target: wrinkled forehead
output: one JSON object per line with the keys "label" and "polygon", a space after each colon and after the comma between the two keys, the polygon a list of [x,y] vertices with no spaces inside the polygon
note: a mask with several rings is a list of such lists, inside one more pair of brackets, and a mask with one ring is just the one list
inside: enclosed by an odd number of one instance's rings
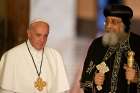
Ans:
{"label": "wrinkled forehead", "polygon": [[122,21],[122,18],[114,16],[108,16],[107,15],[106,20],[113,20]]}

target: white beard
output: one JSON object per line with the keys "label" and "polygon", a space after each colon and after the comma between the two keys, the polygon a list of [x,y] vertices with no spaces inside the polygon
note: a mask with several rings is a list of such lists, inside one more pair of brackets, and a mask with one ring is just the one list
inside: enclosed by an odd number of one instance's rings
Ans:
{"label": "white beard", "polygon": [[115,32],[111,31],[113,32],[105,32],[104,36],[103,34],[102,42],[104,46],[114,46],[125,40],[126,40],[127,36],[128,38],[128,33],[124,32],[125,31],[119,32]]}
{"label": "white beard", "polygon": [[103,36],[102,41],[103,45],[108,46],[114,46],[118,44],[119,40],[119,38],[115,32],[105,32],[105,34]]}

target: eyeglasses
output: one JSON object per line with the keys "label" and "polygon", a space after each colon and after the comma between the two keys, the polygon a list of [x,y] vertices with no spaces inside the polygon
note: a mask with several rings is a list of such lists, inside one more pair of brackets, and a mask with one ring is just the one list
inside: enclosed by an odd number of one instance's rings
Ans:
{"label": "eyeglasses", "polygon": [[108,24],[117,25],[121,23],[123,21],[119,19],[115,19],[111,18],[113,19],[107,19],[104,23],[104,25],[110,25]]}

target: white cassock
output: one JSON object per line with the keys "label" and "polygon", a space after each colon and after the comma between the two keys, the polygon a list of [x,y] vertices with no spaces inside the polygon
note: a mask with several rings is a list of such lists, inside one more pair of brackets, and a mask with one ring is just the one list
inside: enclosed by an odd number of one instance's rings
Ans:
{"label": "white cassock", "polygon": [[[32,59],[27,48],[26,43],[22,43],[24,44],[19,45],[12,49],[7,52],[2,56],[0,64],[0,93],[63,93],[69,89],[69,86],[65,70],[62,58],[59,53],[55,50],[51,48],[45,47],[44,50],[43,60],[42,67],[42,71],[40,76],[47,84],[47,85],[41,92],[37,90],[34,86],[34,84],[36,80],[38,77],[37,72],[36,70]],[[29,41],[28,40],[28,45],[36,64],[38,70],[39,72],[41,61],[42,55],[42,51],[38,51],[34,49],[31,45]]]}

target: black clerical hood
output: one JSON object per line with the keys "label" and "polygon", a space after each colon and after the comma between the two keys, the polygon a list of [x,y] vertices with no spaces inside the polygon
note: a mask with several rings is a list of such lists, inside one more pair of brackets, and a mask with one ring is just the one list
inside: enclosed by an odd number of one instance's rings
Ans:
{"label": "black clerical hood", "polygon": [[128,32],[130,28],[130,23],[131,25],[130,19],[132,18],[133,14],[133,12],[131,8],[125,5],[119,4],[112,4],[114,5],[109,5],[105,8],[103,12],[104,12],[104,16],[106,17],[111,16],[113,16],[121,18],[123,22],[125,25],[125,30],[124,28],[125,32]]}
{"label": "black clerical hood", "polygon": [[110,16],[114,16],[124,18],[124,17],[130,19],[132,18],[133,14],[133,12],[131,8],[125,5],[118,4],[115,4],[107,6],[104,10],[104,15],[105,17]]}

